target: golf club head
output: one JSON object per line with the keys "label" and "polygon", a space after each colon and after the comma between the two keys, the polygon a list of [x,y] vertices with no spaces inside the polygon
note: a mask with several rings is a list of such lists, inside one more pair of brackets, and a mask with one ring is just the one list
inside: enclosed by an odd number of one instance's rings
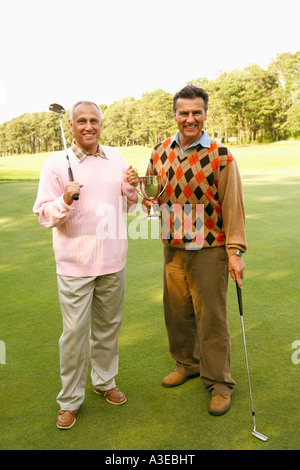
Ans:
{"label": "golf club head", "polygon": [[253,430],[252,435],[257,438],[265,442],[268,440],[268,437],[260,433],[255,430]]}
{"label": "golf club head", "polygon": [[54,103],[50,105],[49,108],[50,111],[60,114],[65,114],[65,109],[63,108],[64,107],[58,104]]}

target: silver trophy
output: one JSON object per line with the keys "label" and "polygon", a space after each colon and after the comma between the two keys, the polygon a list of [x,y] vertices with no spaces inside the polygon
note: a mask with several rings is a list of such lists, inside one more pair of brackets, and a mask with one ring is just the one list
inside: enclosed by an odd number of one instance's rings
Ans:
{"label": "silver trophy", "polygon": [[[157,175],[151,175],[147,176],[139,177],[140,193],[145,199],[151,200],[156,199],[161,196],[164,191],[168,181],[162,189],[161,180],[161,176]],[[152,205],[148,214],[143,220],[155,220],[160,218],[155,212]]]}

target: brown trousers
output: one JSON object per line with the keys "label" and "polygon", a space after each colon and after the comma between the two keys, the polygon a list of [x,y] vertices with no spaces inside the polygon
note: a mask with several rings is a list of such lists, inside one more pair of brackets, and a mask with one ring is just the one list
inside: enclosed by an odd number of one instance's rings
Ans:
{"label": "brown trousers", "polygon": [[198,250],[190,250],[174,249],[164,246],[164,311],[170,351],[171,355],[176,362],[176,371],[189,375],[200,372],[201,379],[206,389],[214,394],[224,394],[231,395],[235,387],[235,383],[230,374],[230,336],[227,317],[228,261],[226,251],[224,247],[207,248]]}

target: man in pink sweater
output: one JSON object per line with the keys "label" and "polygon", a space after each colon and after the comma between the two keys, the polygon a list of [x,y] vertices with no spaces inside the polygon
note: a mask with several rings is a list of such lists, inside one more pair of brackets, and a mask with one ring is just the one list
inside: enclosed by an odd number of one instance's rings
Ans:
{"label": "man in pink sweater", "polygon": [[[63,332],[59,342],[60,352],[60,370],[62,389],[57,398],[60,409],[57,419],[57,426],[61,429],[68,429],[75,424],[77,411],[84,400],[89,357],[89,342],[90,340],[91,376],[94,391],[98,394],[104,396],[109,403],[118,405],[126,402],[126,396],[116,387],[115,378],[118,372],[118,340],[123,316],[126,254],[128,246],[125,222],[122,216],[122,211],[128,211],[138,200],[137,184],[138,176],[131,166],[128,168],[120,152],[111,147],[101,147],[98,142],[102,126],[102,113],[100,108],[92,102],[82,101],[75,104],[70,111],[69,125],[74,138],[68,154],[75,181],[70,182],[65,152],[59,152],[49,157],[45,163],[41,173],[37,197],[33,210],[38,216],[41,225],[52,228],[54,249],[57,271],[58,292],[63,320]],[[74,193],[79,195],[79,200],[73,200]]]}

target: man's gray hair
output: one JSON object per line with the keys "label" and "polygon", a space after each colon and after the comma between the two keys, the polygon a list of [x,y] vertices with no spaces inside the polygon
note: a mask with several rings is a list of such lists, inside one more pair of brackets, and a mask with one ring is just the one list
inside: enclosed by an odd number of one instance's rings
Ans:
{"label": "man's gray hair", "polygon": [[73,121],[74,111],[77,106],[81,104],[90,104],[95,106],[99,112],[100,118],[100,122],[102,122],[103,118],[102,111],[100,107],[95,103],[91,101],[77,101],[70,109],[70,116],[69,118],[72,123],[73,123]]}

